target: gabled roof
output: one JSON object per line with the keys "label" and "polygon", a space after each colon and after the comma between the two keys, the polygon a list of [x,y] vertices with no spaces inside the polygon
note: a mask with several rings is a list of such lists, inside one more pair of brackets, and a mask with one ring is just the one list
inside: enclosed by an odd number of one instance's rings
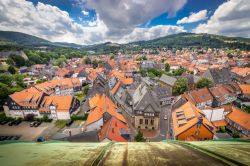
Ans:
{"label": "gabled roof", "polygon": [[196,104],[205,102],[211,100],[213,100],[213,97],[209,91],[208,88],[201,88],[203,89],[194,90],[187,93],[186,92],[184,96],[187,98],[188,102],[189,101],[196,105]]}
{"label": "gabled roof", "polygon": [[218,101],[223,102],[226,100],[225,95],[230,96],[228,95],[233,95],[228,89],[223,86],[225,85],[217,85],[217,86],[209,88],[209,89],[212,94]]}
{"label": "gabled roof", "polygon": [[45,108],[52,105],[56,106],[56,111],[59,112],[69,112],[70,110],[71,105],[73,98],[72,96],[45,96],[40,106],[42,108],[38,110],[43,111],[47,111],[47,110],[43,108]]}
{"label": "gabled roof", "polygon": [[15,92],[15,93],[10,95],[10,98],[21,106],[38,106],[39,102],[42,98],[43,94],[43,92],[38,91],[36,88],[32,87],[30,88],[29,88],[19,92]]}
{"label": "gabled roof", "polygon": [[35,85],[35,88],[39,90],[40,91],[42,91],[47,94],[51,94],[54,93],[55,87],[59,87],[61,89],[68,89],[73,88],[79,86],[81,86],[80,80],[77,78],[65,78],[63,79],[58,79],[47,81],[43,83]]}
{"label": "gabled roof", "polygon": [[239,86],[241,90],[244,95],[250,95],[250,84],[240,84]]}
{"label": "gabled roof", "polygon": [[133,78],[121,78],[120,81],[125,85],[131,85],[133,82]]}
{"label": "gabled roof", "polygon": [[175,85],[173,84],[178,80],[176,78],[168,76],[164,74],[163,74],[160,79],[160,81],[161,81],[171,86]]}
{"label": "gabled roof", "polygon": [[226,68],[218,69],[220,68],[215,68],[211,69],[211,68],[207,70],[204,74],[205,77],[208,76],[209,73],[212,78],[215,84],[219,84],[230,83],[232,82],[231,77],[231,75],[228,69]]}
{"label": "gabled roof", "polygon": [[112,90],[111,93],[114,95],[118,89],[121,84],[121,83],[122,82],[118,81]]}
{"label": "gabled roof", "polygon": [[199,109],[189,102],[186,103],[174,111],[172,113],[173,127],[175,136],[177,136],[186,131],[190,128],[198,123],[200,118],[202,119],[202,124],[207,127],[210,132],[213,132],[214,127],[210,121],[206,119],[204,113]]}
{"label": "gabled roof", "polygon": [[115,117],[113,117],[107,121],[103,126],[99,133],[99,140],[102,141],[106,138],[112,141],[121,142],[127,142],[127,140],[126,139],[122,137],[123,132],[126,131],[128,132],[128,126]]}
{"label": "gabled roof", "polygon": [[230,71],[240,76],[244,76],[242,77],[246,76],[250,74],[250,68],[242,68],[236,67],[234,68]]}
{"label": "gabled roof", "polygon": [[146,85],[142,84],[141,83],[135,91],[132,98],[133,98],[133,110],[140,110],[146,112],[160,112],[159,104],[157,100],[156,102],[156,94],[152,94],[155,93],[149,89]]}
{"label": "gabled roof", "polygon": [[126,123],[126,121],[124,117],[119,113],[117,112],[117,108],[115,104],[112,101],[112,100],[104,95],[97,94],[89,100],[89,103],[91,111],[90,112],[87,119],[86,123],[87,125],[95,122],[101,119],[102,118],[104,113],[107,112],[112,116],[116,117],[116,118],[125,123]]}
{"label": "gabled roof", "polygon": [[232,121],[236,123],[242,127],[250,131],[250,114],[242,111],[239,109],[235,107],[232,107],[232,112],[229,113],[229,115],[228,113],[226,117]]}

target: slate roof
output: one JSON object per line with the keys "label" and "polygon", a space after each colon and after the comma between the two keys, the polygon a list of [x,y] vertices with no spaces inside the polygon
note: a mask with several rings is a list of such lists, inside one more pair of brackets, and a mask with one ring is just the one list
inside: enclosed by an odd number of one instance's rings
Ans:
{"label": "slate roof", "polygon": [[208,77],[208,78],[212,79],[215,84],[227,84],[232,82],[232,80],[230,72],[227,68],[217,69],[219,68],[212,68],[214,69],[209,69],[204,73],[204,77]]}
{"label": "slate roof", "polygon": [[99,142],[98,131],[94,130],[95,131],[91,131],[78,134],[77,135],[69,136],[59,139],[60,140],[72,142]]}
{"label": "slate roof", "polygon": [[160,110],[158,101],[156,101],[156,95],[153,91],[149,90],[149,89],[146,85],[140,84],[138,88],[135,91],[133,95],[133,110],[139,110],[145,112],[160,112]]}
{"label": "slate roof", "polygon": [[176,78],[165,75],[162,75],[160,79],[160,81],[161,81],[171,86],[175,85],[173,84],[178,80]]}
{"label": "slate roof", "polygon": [[80,77],[87,77],[87,75],[88,75],[86,71],[82,70],[78,73],[77,77],[79,78]]}

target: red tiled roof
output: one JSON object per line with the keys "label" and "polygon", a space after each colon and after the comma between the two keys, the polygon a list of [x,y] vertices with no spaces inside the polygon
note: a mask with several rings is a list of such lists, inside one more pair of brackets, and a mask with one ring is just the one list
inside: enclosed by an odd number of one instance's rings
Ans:
{"label": "red tiled roof", "polygon": [[99,135],[99,140],[102,141],[106,138],[113,141],[120,142],[127,142],[127,140],[122,137],[121,134],[121,130],[128,131],[128,126],[124,123],[119,120],[115,117],[111,117],[111,119],[106,122],[103,126],[98,135]]}

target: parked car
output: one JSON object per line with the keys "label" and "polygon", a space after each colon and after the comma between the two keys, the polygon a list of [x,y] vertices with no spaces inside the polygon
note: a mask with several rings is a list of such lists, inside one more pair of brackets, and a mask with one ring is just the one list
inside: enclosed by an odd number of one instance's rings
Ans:
{"label": "parked car", "polygon": [[22,121],[21,119],[18,119],[14,121],[14,125],[16,125],[16,126],[20,124]]}
{"label": "parked car", "polygon": [[4,120],[0,122],[1,125],[6,125],[4,124],[8,123],[8,120]]}
{"label": "parked car", "polygon": [[42,122],[41,121],[37,121],[34,125],[34,127],[38,127]]}
{"label": "parked car", "polygon": [[37,138],[37,142],[44,142],[45,140],[45,138],[41,136]]}
{"label": "parked car", "polygon": [[12,140],[19,140],[21,136],[17,135],[15,136],[13,136]]}
{"label": "parked car", "polygon": [[73,120],[69,120],[66,122],[66,126],[70,126],[73,122]]}
{"label": "parked car", "polygon": [[167,115],[165,115],[164,118],[164,120],[167,120]]}
{"label": "parked car", "polygon": [[30,123],[30,127],[33,127],[36,123],[36,121]]}
{"label": "parked car", "polygon": [[14,119],[12,122],[11,120],[8,124],[9,126],[13,126],[15,121]]}

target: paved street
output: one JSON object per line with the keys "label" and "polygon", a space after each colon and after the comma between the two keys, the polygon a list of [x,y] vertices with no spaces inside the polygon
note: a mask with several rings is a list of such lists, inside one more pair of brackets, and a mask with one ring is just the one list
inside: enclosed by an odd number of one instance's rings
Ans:
{"label": "paved street", "polygon": [[[171,105],[166,105],[168,106],[163,106],[162,109],[160,116],[160,132],[158,136],[154,138],[150,139],[150,141],[158,141],[165,140],[167,136],[168,136],[170,131],[171,115]],[[167,115],[167,120],[164,120],[164,116]]]}

